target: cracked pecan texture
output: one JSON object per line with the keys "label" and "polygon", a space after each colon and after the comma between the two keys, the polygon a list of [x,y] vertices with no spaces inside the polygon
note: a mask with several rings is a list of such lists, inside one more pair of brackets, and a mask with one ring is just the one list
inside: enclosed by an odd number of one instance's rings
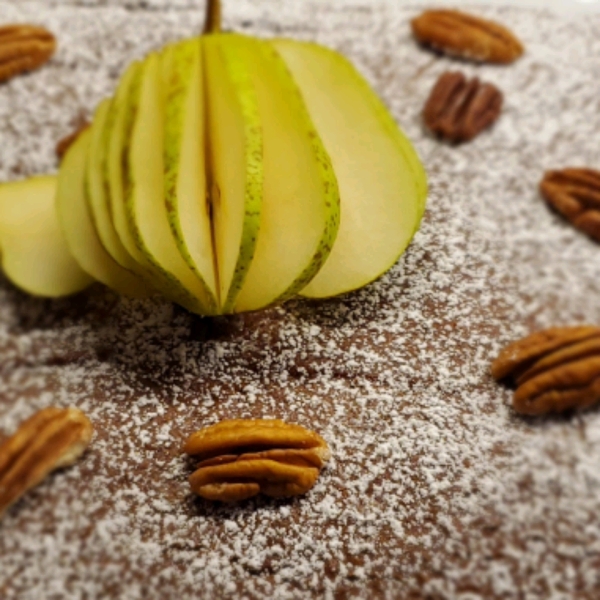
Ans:
{"label": "cracked pecan texture", "polygon": [[64,156],[73,144],[82,133],[88,129],[91,125],[88,121],[82,120],[74,129],[71,133],[64,137],[60,139],[56,146],[55,151],[57,156],[59,160],[62,160]]}
{"label": "cracked pecan texture", "polygon": [[304,494],[313,487],[325,463],[331,457],[328,445],[319,435],[303,427],[274,419],[260,420],[247,420],[240,419],[224,421],[200,430],[191,435],[185,443],[184,452],[200,460],[189,480],[192,491],[205,499],[232,502],[243,500],[261,493],[271,497],[281,498]]}
{"label": "cracked pecan texture", "polygon": [[453,143],[467,142],[471,140],[497,120],[501,112],[503,101],[503,94],[497,87],[491,84],[481,82],[477,77],[469,80],[461,72],[445,72],[439,78],[432,90],[423,110],[423,119],[426,127],[438,136]]}
{"label": "cracked pecan texture", "polygon": [[29,490],[40,483],[48,474],[56,469],[74,464],[89,445],[94,428],[85,414],[77,408],[66,408],[49,407],[38,412],[22,423],[15,433],[0,444],[0,516]]}
{"label": "cracked pecan texture", "polygon": [[560,413],[568,410],[588,408],[600,402],[600,327],[583,325],[579,326],[553,328],[534,333],[507,346],[492,364],[491,369],[492,376],[498,380],[506,380],[516,387],[513,399],[513,406],[517,412],[527,415],[541,415],[551,413]]}
{"label": "cracked pecan texture", "polygon": [[565,168],[565,169],[547,171],[540,183],[540,192],[548,204],[575,227],[596,241],[600,243],[600,171],[587,168]]}

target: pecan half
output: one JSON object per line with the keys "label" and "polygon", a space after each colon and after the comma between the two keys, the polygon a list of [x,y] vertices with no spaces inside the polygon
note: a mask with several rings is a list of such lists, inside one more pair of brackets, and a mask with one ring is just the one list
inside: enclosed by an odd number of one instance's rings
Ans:
{"label": "pecan half", "polygon": [[562,170],[552,170],[546,172],[540,184],[540,191],[547,203],[576,227],[596,241],[600,241],[600,171],[584,168],[567,168]]}
{"label": "pecan half", "polygon": [[91,423],[84,413],[75,408],[64,409],[53,407],[49,407],[38,412],[21,424],[16,433],[0,444],[0,515],[30,489],[38,484],[53,470],[73,464],[89,445],[93,430]]}
{"label": "pecan half", "polygon": [[584,409],[600,402],[600,328],[593,326],[568,327],[554,328],[535,333],[506,347],[492,364],[491,371],[494,378],[498,380],[507,379],[516,386],[513,402],[514,409],[523,414],[534,415],[562,412],[571,409]]}
{"label": "pecan half", "polygon": [[497,23],[455,10],[427,10],[418,17],[412,20],[411,24],[413,33],[419,42],[450,55],[481,62],[504,63],[511,63],[522,55],[524,49],[521,43],[509,29]]}
{"label": "pecan half", "polygon": [[502,92],[492,84],[481,82],[477,77],[469,80],[460,72],[445,72],[439,78],[432,90],[423,110],[423,117],[425,125],[433,132],[439,136],[454,143],[469,141],[494,123],[500,115],[503,101]]}
{"label": "pecan half", "polygon": [[56,40],[52,33],[41,27],[23,24],[17,24],[0,27],[0,83],[22,73],[38,68],[50,59],[56,48]]}
{"label": "pecan half", "polygon": [[191,435],[185,443],[184,452],[201,460],[189,480],[193,492],[206,499],[232,502],[246,499],[261,493],[273,497],[286,497],[303,494],[313,487],[323,466],[331,455],[326,443],[319,435],[300,426],[277,420],[228,420],[200,430]]}

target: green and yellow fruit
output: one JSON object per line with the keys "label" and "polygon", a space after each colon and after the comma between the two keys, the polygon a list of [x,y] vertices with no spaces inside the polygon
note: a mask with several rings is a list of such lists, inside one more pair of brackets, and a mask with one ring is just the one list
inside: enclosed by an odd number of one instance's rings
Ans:
{"label": "green and yellow fruit", "polygon": [[[315,44],[282,39],[266,41],[236,34],[220,33],[220,6],[218,0],[209,1],[207,32],[199,38],[174,43],[128,67],[113,97],[100,103],[91,128],[69,149],[61,165],[55,203],[46,199],[55,186],[36,179],[0,187],[0,239],[6,275],[17,284],[38,294],[54,296],[76,292],[95,279],[124,295],[139,296],[158,293],[198,314],[208,315],[257,310],[297,295],[318,298],[338,295],[366,285],[390,268],[406,248],[419,225],[425,206],[426,176],[415,151],[371,88],[343,56]],[[31,188],[31,197],[45,195],[40,211],[56,210],[63,234],[50,226],[43,235],[28,244],[15,245],[15,220],[3,208],[4,196]],[[55,259],[61,268],[31,269],[24,275],[15,273],[14,253],[30,256],[35,243],[47,262]],[[47,254],[41,244],[50,244]],[[56,285],[48,280],[56,274]]]}
{"label": "green and yellow fruit", "polygon": [[0,185],[0,256],[4,273],[16,286],[36,296],[49,297],[58,297],[75,293],[84,289],[93,282],[93,278],[86,273],[73,258],[59,224],[55,204],[57,181],[55,176],[42,176],[23,181]]}

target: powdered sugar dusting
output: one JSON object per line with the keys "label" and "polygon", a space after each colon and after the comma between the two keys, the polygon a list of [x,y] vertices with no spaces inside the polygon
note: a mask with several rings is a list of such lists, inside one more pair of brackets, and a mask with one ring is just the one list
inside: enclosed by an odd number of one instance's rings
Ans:
{"label": "powdered sugar dusting", "polygon": [[[226,4],[226,27],[264,36],[285,35],[316,40],[345,52],[376,88],[417,147],[429,173],[431,190],[425,222],[403,259],[378,282],[344,298],[320,302],[295,301],[262,313],[202,321],[165,302],[123,300],[98,287],[76,298],[54,302],[35,300],[0,281],[0,431],[6,434],[33,411],[51,404],[79,406],[97,427],[91,447],[79,464],[51,477],[9,511],[0,524],[0,597],[8,599],[71,598],[271,597],[534,598],[596,598],[600,593],[600,474],[600,413],[596,410],[575,417],[540,420],[517,419],[508,406],[511,393],[491,381],[488,364],[505,343],[534,329],[552,325],[600,322],[598,246],[550,213],[536,191],[544,169],[577,164],[600,168],[594,131],[600,131],[597,85],[598,17],[564,22],[549,13],[507,9],[478,10],[509,25],[526,44],[527,54],[511,67],[473,66],[434,56],[413,44],[407,23],[418,11],[391,2],[346,1],[290,3],[239,0]],[[46,68],[0,87],[0,180],[55,169],[54,142],[69,130],[70,122],[111,92],[124,65],[151,49],[199,30],[200,10],[161,10],[164,2],[144,3],[154,10],[130,10],[142,2],[100,7],[0,2],[0,20],[41,22],[57,33],[61,50]],[[313,490],[303,498],[277,502],[259,499],[234,507],[217,506],[191,497],[186,479],[192,468],[180,454],[181,443],[192,430],[228,417],[278,417],[316,429],[330,444],[334,455]],[[466,146],[449,147],[423,133],[419,112],[439,73],[456,68],[492,82],[506,93],[505,110],[493,129]]]}

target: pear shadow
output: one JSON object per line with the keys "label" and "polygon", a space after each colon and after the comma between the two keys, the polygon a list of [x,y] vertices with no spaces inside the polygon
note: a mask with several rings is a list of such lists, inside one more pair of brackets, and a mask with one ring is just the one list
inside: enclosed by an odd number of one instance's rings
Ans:
{"label": "pear shadow", "polygon": [[225,519],[250,518],[258,512],[276,513],[282,507],[294,508],[298,505],[303,496],[286,498],[271,498],[260,494],[242,501],[228,503],[210,500],[205,499],[190,492],[182,503],[186,513],[193,517],[201,517],[207,519],[214,519],[218,521]]}
{"label": "pear shadow", "polygon": [[54,299],[36,297],[18,289],[4,280],[0,285],[5,292],[5,307],[11,312],[11,322],[8,328],[9,332],[18,335],[26,335],[35,331],[47,331],[81,324],[88,320],[105,318],[119,298],[98,284],[79,293],[67,297]]}
{"label": "pear shadow", "polygon": [[[304,328],[316,325],[324,329],[334,330],[345,326],[354,319],[375,319],[384,300],[381,290],[389,292],[390,282],[384,277],[363,289],[332,298],[315,300],[297,298],[277,306],[257,311],[217,317],[202,317],[159,297],[141,300],[120,297],[105,287],[98,284],[79,294],[58,300],[50,300],[35,298],[0,280],[0,292],[4,292],[3,310],[7,311],[8,330],[15,336],[30,336],[35,352],[24,352],[4,367],[8,370],[18,367],[60,366],[106,365],[115,378],[130,388],[134,396],[150,392],[155,393],[166,403],[171,403],[173,386],[187,393],[199,392],[218,380],[219,374],[213,375],[207,365],[214,364],[222,371],[229,358],[243,357],[243,366],[249,373],[264,371],[265,352],[281,344],[281,331],[294,322]],[[286,369],[293,378],[297,360],[277,363],[277,370]],[[344,371],[340,376],[351,376]],[[104,390],[104,381],[98,383]]]}
{"label": "pear shadow", "polygon": [[576,426],[581,432],[585,432],[585,417],[589,414],[597,413],[600,408],[600,404],[596,404],[595,406],[591,406],[584,410],[570,409],[561,413],[553,413],[539,416],[527,415],[522,415],[513,410],[510,419],[525,425],[532,430],[540,430],[552,426]]}
{"label": "pear shadow", "polygon": [[380,318],[382,311],[389,303],[389,294],[403,295],[412,285],[409,277],[394,277],[390,272],[397,267],[397,263],[384,274],[364,287],[328,298],[314,299],[298,297],[289,301],[284,305],[285,311],[297,321],[329,329],[338,329],[350,323],[359,321],[376,322]]}
{"label": "pear shadow", "polygon": [[[422,51],[428,53],[436,60],[445,60],[450,64],[454,64],[456,69],[460,67],[469,67],[478,71],[486,69],[492,69],[501,70],[505,67],[505,63],[499,63],[491,62],[485,59],[470,58],[459,54],[455,54],[440,49],[426,42],[415,39],[415,42]],[[446,70],[452,70],[451,67]],[[519,59],[516,57],[515,61]]]}
{"label": "pear shadow", "polygon": [[[194,345],[194,353],[201,360],[203,342],[235,335],[236,326],[225,323],[209,323],[208,319],[197,318],[179,307],[158,299],[132,300],[121,297],[102,285],[96,284],[84,291],[68,297],[57,299],[38,298],[19,290],[7,281],[0,278],[0,291],[3,295],[1,310],[5,313],[6,330],[10,335],[7,345],[11,358],[0,366],[3,371],[21,368],[57,367],[90,363],[105,363],[114,368],[117,376],[137,390],[167,388],[166,382],[171,382],[182,374],[175,356],[172,361],[161,352],[161,348],[172,348],[174,335],[178,344]],[[155,374],[159,367],[166,384],[161,385]],[[150,352],[157,360],[145,360]],[[19,348],[21,339],[25,341],[22,352]],[[148,344],[151,350],[146,350],[143,344]]]}

